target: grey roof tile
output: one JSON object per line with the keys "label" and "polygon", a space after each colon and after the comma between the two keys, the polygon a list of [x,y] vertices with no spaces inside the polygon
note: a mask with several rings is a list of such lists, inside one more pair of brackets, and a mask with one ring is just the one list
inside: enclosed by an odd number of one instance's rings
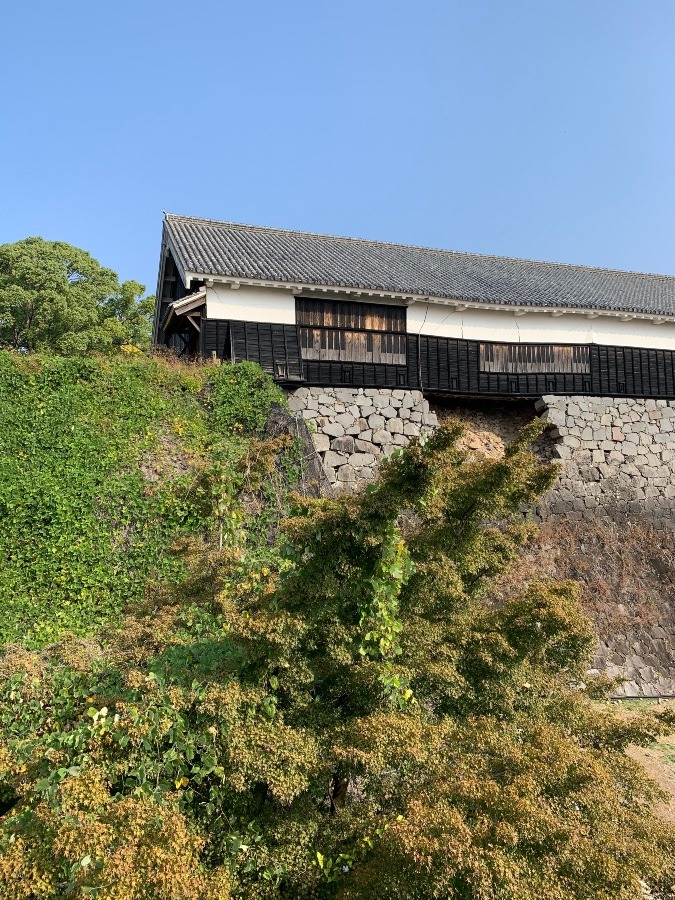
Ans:
{"label": "grey roof tile", "polygon": [[481,255],[268,228],[165,214],[165,228],[180,265],[190,273],[391,292],[496,304],[553,308],[567,308],[675,315],[675,277]]}

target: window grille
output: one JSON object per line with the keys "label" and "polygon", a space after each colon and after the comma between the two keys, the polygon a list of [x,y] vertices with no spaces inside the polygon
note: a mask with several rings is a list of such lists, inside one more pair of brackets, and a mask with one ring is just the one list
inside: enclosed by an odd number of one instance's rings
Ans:
{"label": "window grille", "polygon": [[480,368],[483,372],[518,374],[529,373],[586,374],[590,373],[590,356],[589,347],[581,345],[577,346],[521,344],[503,344],[481,343],[479,348]]}

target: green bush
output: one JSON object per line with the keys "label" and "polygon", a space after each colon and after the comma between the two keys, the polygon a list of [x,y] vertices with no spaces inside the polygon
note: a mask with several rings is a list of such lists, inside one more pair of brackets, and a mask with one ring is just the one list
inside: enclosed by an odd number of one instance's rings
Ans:
{"label": "green bush", "polygon": [[[662,897],[675,897],[675,828],[657,820],[649,807],[659,793],[624,751],[629,743],[648,743],[669,727],[668,714],[621,721],[591,702],[603,686],[582,683],[594,637],[573,584],[534,584],[514,596],[491,603],[492,580],[504,574],[534,530],[519,512],[552,482],[554,467],[539,467],[527,447],[537,430],[529,427],[500,460],[471,461],[457,447],[458,429],[449,424],[427,441],[392,456],[376,485],[352,498],[298,501],[281,547],[262,549],[245,530],[241,500],[250,477],[258,484],[270,465],[270,448],[253,440],[240,460],[240,493],[211,492],[221,527],[217,546],[194,539],[184,542],[189,577],[171,591],[155,590],[103,639],[101,650],[70,640],[50,654],[8,653],[0,664],[0,798],[9,809],[0,826],[0,897],[27,900],[65,895],[81,900],[177,900],[195,895],[216,900],[439,898],[455,900],[637,900],[644,880]],[[160,878],[163,871],[176,873],[173,885]]]}
{"label": "green bush", "polygon": [[214,429],[222,434],[254,434],[261,432],[272,405],[277,403],[285,406],[285,398],[283,392],[265,372],[254,362],[242,362],[232,365],[222,365],[213,371],[211,377],[211,422]]}

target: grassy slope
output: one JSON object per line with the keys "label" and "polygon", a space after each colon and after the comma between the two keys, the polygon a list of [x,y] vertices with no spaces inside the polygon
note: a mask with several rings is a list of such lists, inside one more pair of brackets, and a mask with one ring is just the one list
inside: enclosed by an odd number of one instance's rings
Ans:
{"label": "grassy slope", "polygon": [[15,642],[38,648],[68,630],[83,635],[117,614],[125,603],[141,598],[149,577],[173,577],[179,564],[166,550],[178,534],[201,526],[200,510],[191,497],[191,468],[198,463],[207,439],[206,415],[199,397],[209,371],[137,357],[108,360],[29,358],[2,352],[0,356],[0,554],[0,643]]}

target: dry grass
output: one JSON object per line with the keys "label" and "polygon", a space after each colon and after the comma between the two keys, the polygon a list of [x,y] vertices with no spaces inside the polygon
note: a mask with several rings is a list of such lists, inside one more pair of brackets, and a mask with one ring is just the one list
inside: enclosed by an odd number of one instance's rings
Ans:
{"label": "dry grass", "polygon": [[595,622],[600,636],[616,631],[618,622],[624,629],[659,624],[672,616],[671,607],[675,589],[675,548],[668,535],[656,530],[648,522],[616,523],[602,519],[587,522],[550,519],[542,524],[538,534],[526,549],[518,563],[510,570],[500,586],[500,590],[511,593],[534,581],[549,580],[575,580],[580,584],[583,606]]}

